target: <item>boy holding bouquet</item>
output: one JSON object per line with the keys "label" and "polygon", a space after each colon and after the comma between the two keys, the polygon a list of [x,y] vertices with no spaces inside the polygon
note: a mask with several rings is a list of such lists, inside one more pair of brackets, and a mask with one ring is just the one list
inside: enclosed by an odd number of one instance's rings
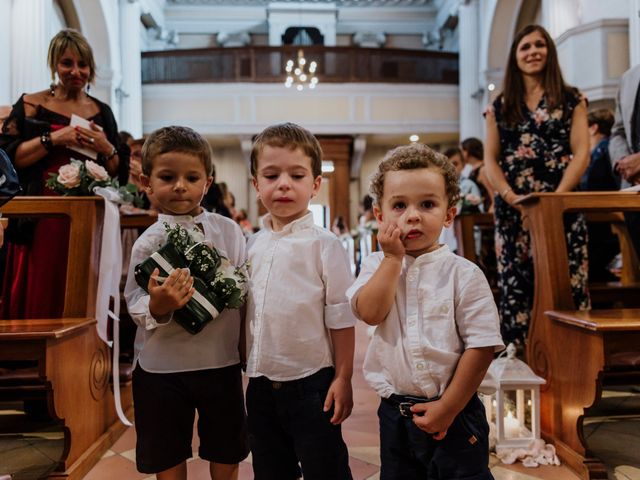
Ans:
{"label": "boy holding bouquet", "polygon": [[246,260],[245,241],[240,228],[231,220],[203,210],[199,204],[212,182],[212,163],[210,146],[198,133],[186,127],[165,127],[153,132],[145,142],[142,152],[142,184],[160,210],[158,221],[146,230],[134,244],[125,292],[129,313],[138,326],[135,344],[133,387],[137,438],[136,453],[137,469],[143,473],[156,474],[159,480],[186,479],[186,460],[192,456],[191,442],[195,411],[198,410],[199,457],[209,461],[212,479],[236,479],[238,474],[238,463],[248,455],[248,447],[238,347],[241,321],[238,310],[226,309],[194,336],[174,320],[174,312],[185,306],[197,293],[193,287],[194,281],[187,268],[176,268],[165,279],[161,278],[159,269],[154,270],[145,289],[137,285],[134,273],[135,267],[145,261],[167,242],[167,229],[178,225],[185,229],[195,243],[208,242],[234,266],[242,266]]}
{"label": "boy holding bouquet", "polygon": [[346,446],[342,438],[340,424],[350,415],[353,404],[351,382],[354,347],[354,320],[345,293],[352,280],[347,254],[338,238],[330,232],[315,225],[307,204],[320,188],[322,151],[316,138],[306,130],[294,124],[288,123],[267,128],[255,139],[251,154],[251,171],[258,196],[269,212],[264,218],[262,230],[249,240],[249,257],[251,264],[251,289],[248,304],[247,338],[249,350],[246,374],[250,377],[247,393],[247,409],[255,480],[293,480],[300,477],[300,463],[305,480],[340,480],[351,479]]}

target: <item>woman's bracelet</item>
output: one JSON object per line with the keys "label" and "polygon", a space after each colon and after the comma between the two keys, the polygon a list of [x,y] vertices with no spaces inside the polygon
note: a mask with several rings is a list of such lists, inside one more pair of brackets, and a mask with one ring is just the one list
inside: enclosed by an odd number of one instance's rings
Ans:
{"label": "woman's bracelet", "polygon": [[111,152],[107,155],[100,154],[98,155],[99,161],[103,162],[103,163],[111,159],[118,153],[116,147],[114,146],[112,146],[112,148]]}
{"label": "woman's bracelet", "polygon": [[40,137],[40,142],[47,152],[51,151],[53,147],[53,145],[49,131],[45,133],[43,133]]}
{"label": "woman's bracelet", "polygon": [[505,199],[505,197],[512,189],[511,187],[507,187],[507,188],[503,190],[500,194],[500,197],[504,199]]}
{"label": "woman's bracelet", "polygon": [[109,160],[114,157],[117,153],[117,150],[115,146],[112,146],[112,150],[111,151],[108,155],[104,156],[105,161],[108,160]]}

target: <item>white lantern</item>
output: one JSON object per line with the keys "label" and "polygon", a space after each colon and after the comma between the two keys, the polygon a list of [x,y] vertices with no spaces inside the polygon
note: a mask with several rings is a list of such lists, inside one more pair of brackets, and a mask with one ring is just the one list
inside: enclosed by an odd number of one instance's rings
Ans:
{"label": "white lantern", "polygon": [[483,399],[488,421],[494,423],[496,427],[496,452],[503,448],[510,448],[527,447],[534,440],[540,438],[540,385],[546,383],[544,379],[536,375],[527,364],[515,357],[516,347],[510,343],[505,352],[491,363],[484,384],[490,377],[495,383],[495,397],[484,392]]}

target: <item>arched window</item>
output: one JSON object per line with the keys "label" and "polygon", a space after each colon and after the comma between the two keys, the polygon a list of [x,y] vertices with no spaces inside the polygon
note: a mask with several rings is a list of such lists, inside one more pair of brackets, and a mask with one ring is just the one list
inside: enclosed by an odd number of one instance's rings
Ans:
{"label": "arched window", "polygon": [[324,45],[324,37],[316,27],[288,27],[282,37],[282,41],[283,45],[298,45],[302,46],[315,45]]}

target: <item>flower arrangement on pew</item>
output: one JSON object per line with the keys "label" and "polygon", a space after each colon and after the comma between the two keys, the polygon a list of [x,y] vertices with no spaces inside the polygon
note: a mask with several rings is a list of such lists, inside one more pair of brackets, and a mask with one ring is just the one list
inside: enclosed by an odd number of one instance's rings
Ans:
{"label": "flower arrangement on pew", "polygon": [[175,268],[188,268],[193,278],[195,291],[192,297],[184,307],[174,312],[173,319],[190,333],[197,334],[212,320],[216,318],[225,308],[234,309],[240,308],[244,303],[247,291],[248,263],[235,267],[214,248],[203,242],[204,236],[200,229],[190,232],[180,225],[171,226],[165,222],[164,226],[167,232],[168,242],[143,262],[135,267],[135,279],[146,292],[150,276],[157,267],[161,272],[157,279],[160,284]]}
{"label": "flower arrangement on pew", "polygon": [[94,188],[99,187],[112,188],[117,192],[121,199],[122,203],[130,204],[140,208],[144,205],[143,197],[139,194],[135,185],[131,184],[120,186],[117,180],[110,177],[105,168],[95,162],[89,160],[83,161],[71,159],[70,163],[61,166],[57,173],[50,173],[45,185],[55,192],[65,196],[89,196],[94,194]]}

